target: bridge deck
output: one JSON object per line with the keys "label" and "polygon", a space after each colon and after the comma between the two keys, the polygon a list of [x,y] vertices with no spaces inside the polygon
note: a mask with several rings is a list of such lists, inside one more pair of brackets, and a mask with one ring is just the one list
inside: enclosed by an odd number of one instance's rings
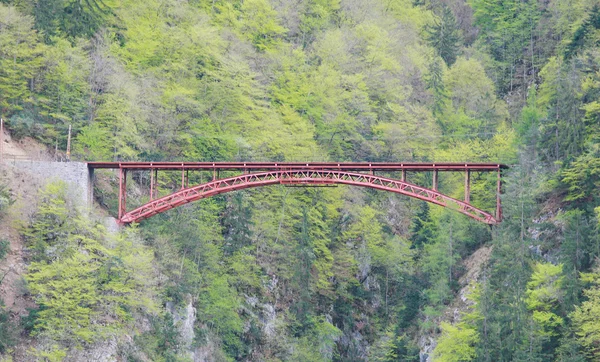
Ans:
{"label": "bridge deck", "polygon": [[345,163],[311,162],[303,163],[297,162],[187,162],[89,162],[88,167],[92,169],[116,169],[139,170],[157,169],[166,170],[244,170],[263,171],[296,169],[313,170],[366,171],[465,171],[494,171],[508,168],[508,165],[488,163],[382,163],[378,162],[368,163]]}

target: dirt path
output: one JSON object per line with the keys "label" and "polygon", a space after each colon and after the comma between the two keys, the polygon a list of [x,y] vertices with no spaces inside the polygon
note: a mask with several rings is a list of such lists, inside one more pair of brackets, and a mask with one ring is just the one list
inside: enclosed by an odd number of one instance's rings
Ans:
{"label": "dirt path", "polygon": [[13,139],[9,133],[5,128],[4,132],[2,145],[3,147],[3,157],[5,161],[16,160],[21,160],[25,159],[30,160],[44,160],[49,161],[53,159],[45,147],[37,142],[33,139],[28,137],[18,140]]}

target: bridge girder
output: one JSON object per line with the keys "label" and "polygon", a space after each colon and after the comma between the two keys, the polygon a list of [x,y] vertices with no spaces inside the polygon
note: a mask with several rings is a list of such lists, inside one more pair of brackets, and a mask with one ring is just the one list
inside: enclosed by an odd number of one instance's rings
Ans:
{"label": "bridge girder", "polygon": [[[249,188],[280,184],[287,185],[319,185],[342,184],[372,188],[401,194],[452,209],[483,223],[493,225],[501,222],[501,212],[499,195],[500,189],[500,173],[501,165],[497,165],[498,179],[496,216],[471,205],[466,197],[466,202],[448,196],[437,191],[437,177],[434,178],[434,184],[432,189],[405,182],[405,171],[401,180],[383,177],[378,175],[331,169],[280,169],[264,172],[246,173],[237,176],[221,179],[217,179],[192,187],[184,187],[184,176],[182,167],[182,189],[169,195],[151,201],[129,212],[125,211],[125,196],[126,168],[121,168],[121,178],[119,216],[119,223],[126,223],[139,222],[154,215],[197,200],[228,192]],[[468,175],[470,168],[464,168]],[[435,175],[439,169],[434,169]],[[465,182],[467,188],[469,180]]]}

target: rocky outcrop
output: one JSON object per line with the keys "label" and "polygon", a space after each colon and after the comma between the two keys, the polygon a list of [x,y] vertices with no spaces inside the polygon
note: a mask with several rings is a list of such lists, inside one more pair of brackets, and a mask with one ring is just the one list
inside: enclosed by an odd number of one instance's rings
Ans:
{"label": "rocky outcrop", "polygon": [[[460,321],[463,312],[464,312],[474,303],[466,297],[471,292],[473,284],[481,279],[481,275],[484,267],[490,258],[493,248],[490,246],[484,245],[468,257],[464,259],[462,263],[466,270],[465,274],[459,279],[459,284],[461,288],[458,294],[450,306],[448,306],[440,318],[436,318],[435,323],[438,325],[443,321],[454,324]],[[420,362],[430,362],[432,353],[437,344],[438,335],[433,335],[427,334],[420,336],[418,343],[420,350]]]}
{"label": "rocky outcrop", "polygon": [[183,307],[177,307],[171,302],[166,302],[166,310],[172,316],[174,324],[178,330],[180,335],[180,344],[179,349],[188,355],[188,357],[195,361],[197,361],[193,347],[194,337],[195,339],[194,326],[196,319],[196,310],[193,306],[191,298],[188,298],[186,305]]}

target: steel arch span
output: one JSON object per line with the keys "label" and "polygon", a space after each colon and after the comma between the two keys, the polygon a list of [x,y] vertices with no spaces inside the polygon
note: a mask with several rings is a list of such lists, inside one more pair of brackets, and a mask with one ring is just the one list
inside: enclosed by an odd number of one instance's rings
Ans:
{"label": "steel arch span", "polygon": [[139,222],[152,216],[182,205],[201,199],[224,193],[248,188],[280,184],[287,185],[321,185],[340,184],[367,187],[401,194],[452,209],[481,222],[492,225],[499,223],[500,218],[473,206],[467,202],[452,198],[437,191],[409,183],[405,181],[382,177],[377,175],[334,170],[324,170],[290,169],[244,174],[233,177],[218,179],[199,185],[183,189],[167,196],[153,200],[131,211],[122,213],[119,223],[126,223]]}

